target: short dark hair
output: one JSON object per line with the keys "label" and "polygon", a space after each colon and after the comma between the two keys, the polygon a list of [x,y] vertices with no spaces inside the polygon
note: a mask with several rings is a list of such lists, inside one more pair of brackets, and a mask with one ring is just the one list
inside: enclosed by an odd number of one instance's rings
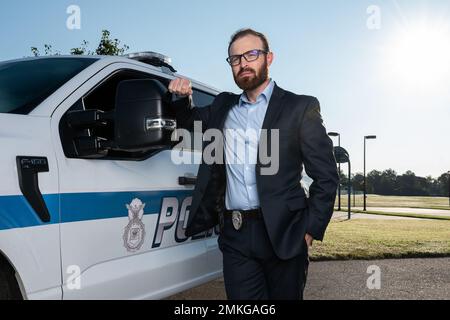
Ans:
{"label": "short dark hair", "polygon": [[267,38],[265,35],[250,28],[245,28],[237,31],[232,35],[229,43],[228,50],[228,54],[230,54],[230,49],[233,43],[239,39],[248,35],[252,35],[260,38],[263,44],[263,49],[267,52],[269,52],[269,43]]}

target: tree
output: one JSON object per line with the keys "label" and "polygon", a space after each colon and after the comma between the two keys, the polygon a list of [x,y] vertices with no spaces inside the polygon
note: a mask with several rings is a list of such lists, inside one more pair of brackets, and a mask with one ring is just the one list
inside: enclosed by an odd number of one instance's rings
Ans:
{"label": "tree", "polygon": [[[117,39],[110,39],[110,32],[107,30],[102,30],[102,35],[98,46],[94,52],[88,49],[89,42],[84,39],[79,47],[73,48],[69,51],[71,55],[108,55],[112,56],[123,55],[130,47],[126,45],[121,46],[121,41]],[[54,53],[51,45],[47,44],[44,44],[44,55],[60,55],[60,52]],[[31,47],[31,51],[34,56],[40,56],[41,54],[37,47]]]}
{"label": "tree", "polygon": [[110,32],[107,30],[103,30],[102,33],[102,37],[99,44],[97,49],[96,52],[97,55],[122,55],[130,48],[126,45],[125,45],[121,48],[119,47],[121,42],[117,39],[112,40],[108,37],[110,37]]}
{"label": "tree", "polygon": [[388,170],[383,171],[381,175],[380,180],[379,190],[376,190],[377,193],[381,195],[389,195],[394,194],[397,190],[397,174],[394,170],[390,169],[386,169]]}
{"label": "tree", "polygon": [[364,178],[363,174],[359,173],[358,173],[354,175],[353,174],[352,182],[352,186],[353,190],[358,191],[362,191],[364,187]]}
{"label": "tree", "polygon": [[408,170],[406,173],[398,177],[399,195],[410,196],[425,196],[430,194],[426,190],[426,178],[417,177],[412,171]]}
{"label": "tree", "polygon": [[[53,50],[52,46],[48,44],[44,44],[44,55],[60,55],[60,52],[58,51],[54,53]],[[32,54],[36,57],[41,55],[39,49],[36,47],[31,47]]]}
{"label": "tree", "polygon": [[438,191],[439,195],[444,196],[449,196],[449,188],[450,180],[449,182],[450,176],[449,172],[446,173],[444,173],[439,177],[437,179],[437,183]]}
{"label": "tree", "polygon": [[72,54],[70,55],[81,55],[90,54],[88,55],[94,54],[89,51],[88,52],[87,46],[88,48],[88,42],[85,40],[84,39],[80,47],[76,48],[72,48],[70,53]]}
{"label": "tree", "polygon": [[376,170],[373,170],[367,174],[366,179],[366,190],[368,194],[376,194],[381,188],[381,177],[382,173],[381,172]]}

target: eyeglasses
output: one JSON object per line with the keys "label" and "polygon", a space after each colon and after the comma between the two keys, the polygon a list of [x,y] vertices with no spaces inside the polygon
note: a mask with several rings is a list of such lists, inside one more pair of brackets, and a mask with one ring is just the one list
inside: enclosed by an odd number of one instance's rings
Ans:
{"label": "eyeglasses", "polygon": [[248,51],[240,55],[234,55],[230,56],[225,60],[232,66],[236,66],[240,64],[241,62],[242,57],[244,57],[247,62],[255,61],[259,58],[260,54],[268,54],[268,52],[264,50],[257,49],[253,49],[253,50]]}

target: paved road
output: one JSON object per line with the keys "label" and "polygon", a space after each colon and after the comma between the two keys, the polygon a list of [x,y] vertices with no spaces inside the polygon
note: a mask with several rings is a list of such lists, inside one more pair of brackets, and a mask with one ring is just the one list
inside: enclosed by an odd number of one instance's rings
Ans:
{"label": "paved road", "polygon": [[[437,209],[433,209],[411,208],[401,208],[381,207],[367,207],[367,210],[372,211],[382,212],[403,213],[421,214],[428,215],[445,216],[450,217],[450,210]],[[364,209],[361,207],[356,207],[353,209],[362,210]]]}
{"label": "paved road", "polygon": [[[305,299],[313,300],[330,299],[372,300],[379,299],[441,299],[450,300],[450,258],[440,258],[438,259],[405,259],[389,260],[355,261],[318,262],[312,263],[305,295]],[[367,286],[367,279],[372,275],[367,273],[368,266],[379,266],[381,274],[380,289],[369,290]]]}
{"label": "paved road", "polygon": [[[370,214],[352,213],[351,215],[351,219],[366,219],[387,220],[424,220],[421,218],[415,218],[396,216],[378,215]],[[348,212],[337,211],[333,213],[333,219],[338,219],[343,220],[348,219]]]}
{"label": "paved road", "polygon": [[[334,300],[373,300],[384,299],[388,300],[407,299],[441,299],[450,300],[450,258],[437,258],[435,259],[402,259],[390,260],[356,261],[311,262],[305,296],[305,300],[321,300],[325,299]],[[222,278],[204,285],[173,296],[168,299],[188,299],[192,300],[203,299],[209,300],[220,299],[226,299]],[[374,274],[368,274],[367,269],[371,266],[378,266],[380,271],[380,289],[367,289],[367,279]]]}

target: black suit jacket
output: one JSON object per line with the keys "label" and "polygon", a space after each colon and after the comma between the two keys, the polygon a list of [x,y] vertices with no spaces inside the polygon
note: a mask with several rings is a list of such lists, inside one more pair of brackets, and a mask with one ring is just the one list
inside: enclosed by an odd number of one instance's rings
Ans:
{"label": "black suit jacket", "polygon": [[[256,165],[256,174],[257,188],[264,219],[273,248],[279,258],[288,259],[298,255],[304,247],[304,237],[307,232],[317,240],[323,240],[324,234],[332,215],[338,182],[338,177],[332,142],[328,136],[321,117],[319,101],[314,97],[299,95],[286,91],[275,85],[267,110],[262,129],[279,129],[279,171],[274,175],[261,175],[262,164],[259,159]],[[208,165],[203,162],[200,166],[187,225],[186,236],[191,236],[210,229],[219,223],[219,214],[225,210],[226,169],[224,164],[216,164]],[[203,130],[211,128],[222,130],[229,111],[239,100],[239,96],[231,93],[221,93],[210,106],[202,108],[191,108],[189,99],[181,100],[174,109],[179,126],[189,130],[193,129],[194,121],[202,121]],[[300,183],[303,163],[306,173],[314,180],[309,190],[310,195],[307,199]]]}

